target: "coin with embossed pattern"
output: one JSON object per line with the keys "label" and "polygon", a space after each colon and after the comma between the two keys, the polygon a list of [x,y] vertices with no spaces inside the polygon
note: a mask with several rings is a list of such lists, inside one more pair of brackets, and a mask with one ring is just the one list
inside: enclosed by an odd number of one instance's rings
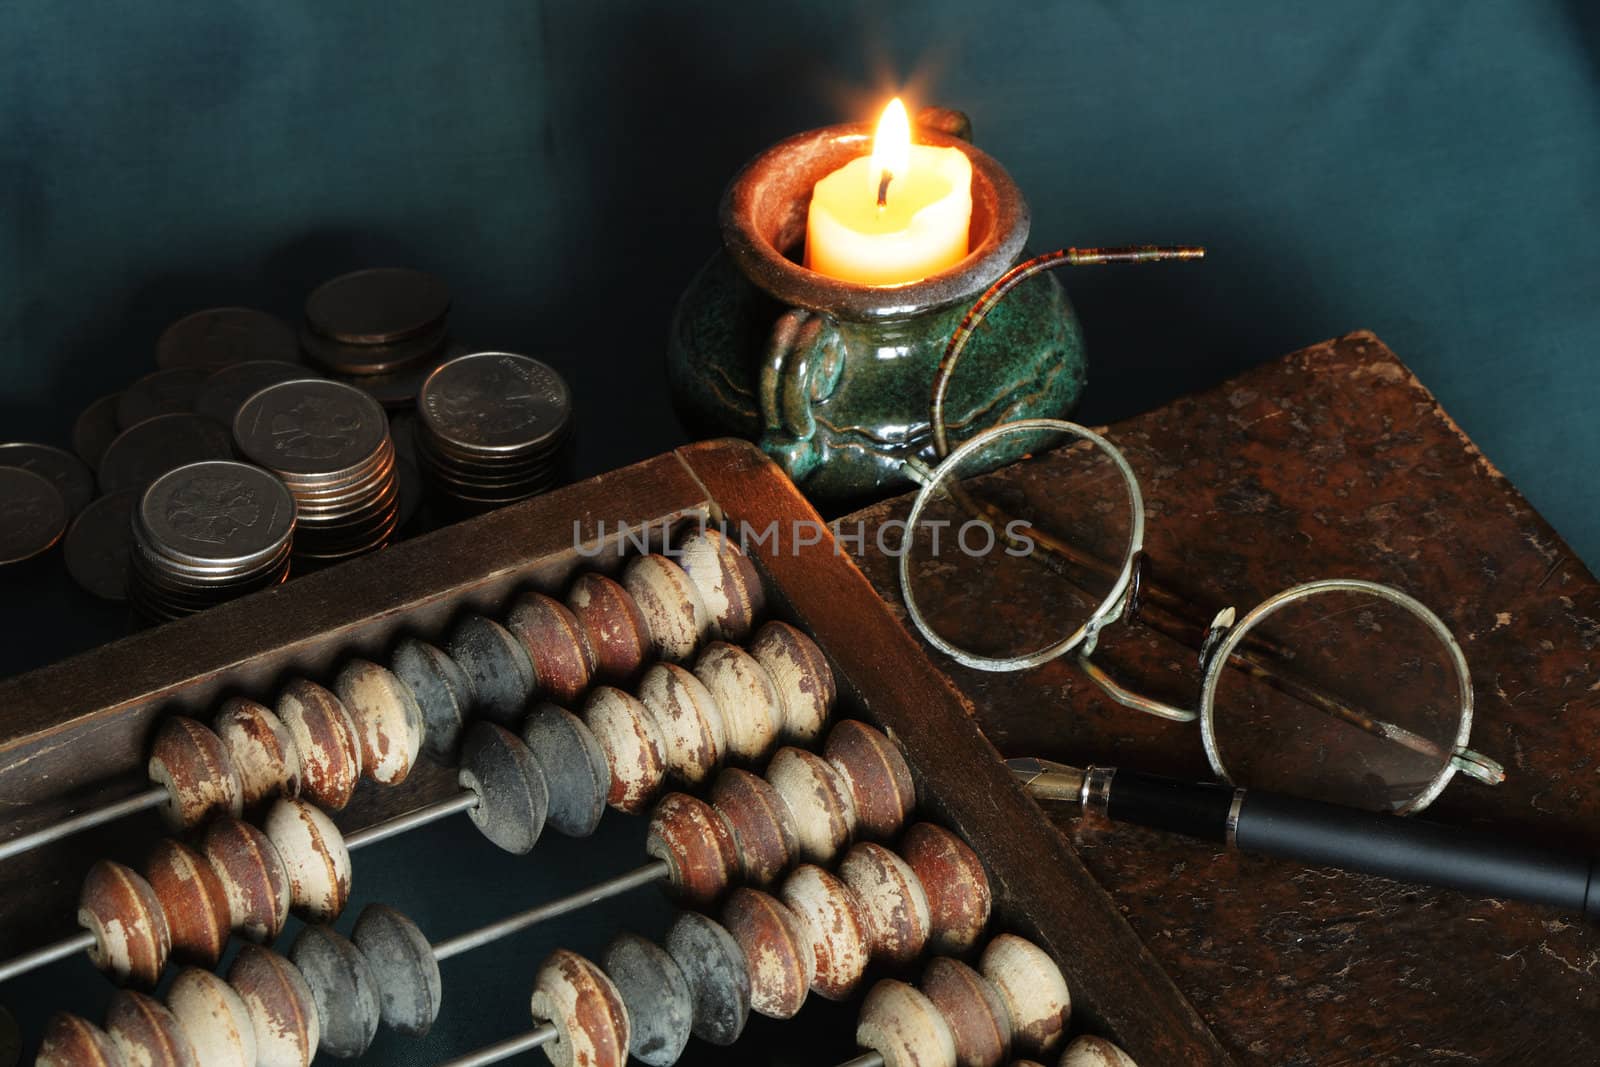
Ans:
{"label": "coin with embossed pattern", "polygon": [[433,274],[403,268],[376,268],[344,274],[321,285],[308,296],[304,307],[308,328],[325,338],[348,345],[386,345],[412,338],[439,327],[448,313],[451,299],[447,285]]}
{"label": "coin with embossed pattern", "polygon": [[67,505],[54,484],[38,473],[18,467],[0,468],[0,564],[15,563],[32,558],[53,546],[65,531],[68,518]]}
{"label": "coin with embossed pattern", "polygon": [[387,419],[380,405],[360,390],[344,384],[323,380],[302,379],[269,386],[247,399],[234,420],[234,435],[242,454],[255,463],[281,473],[315,475],[342,472],[372,456],[387,437]]}
{"label": "coin with embossed pattern", "polygon": [[0,445],[0,467],[18,467],[31,470],[45,477],[57,487],[67,505],[70,515],[75,515],[82,511],[94,496],[95,487],[93,474],[78,457],[62,449],[42,444],[15,442]]}
{"label": "coin with embossed pattern", "polygon": [[212,369],[246,361],[298,361],[298,346],[293,329],[278,317],[252,308],[224,307],[197,311],[175,322],[163,332],[156,345],[157,365],[163,368],[192,367]]}
{"label": "coin with embossed pattern", "polygon": [[552,367],[526,356],[500,352],[484,352],[465,355],[441,365],[425,382],[417,400],[423,425],[440,441],[473,454],[533,451],[561,432],[571,414],[571,398],[566,383]]}
{"label": "coin with embossed pattern", "polygon": [[139,520],[167,555],[195,567],[246,568],[276,554],[292,534],[295,520],[295,502],[283,482],[259,467],[232,461],[210,461],[177,468],[152,483],[143,495],[138,511]]}
{"label": "coin with embossed pattern", "polygon": [[169,414],[147,420],[121,433],[106,450],[99,468],[100,489],[107,493],[125,489],[141,489],[168,471],[188,463],[211,459],[226,459],[232,457],[232,440],[226,428],[213,420],[194,414]]}
{"label": "coin with embossed pattern", "polygon": [[129,489],[100,497],[91,502],[73,522],[67,533],[63,546],[67,570],[77,584],[95,596],[112,601],[125,601],[128,594],[130,555],[132,544],[132,515],[140,494]]}

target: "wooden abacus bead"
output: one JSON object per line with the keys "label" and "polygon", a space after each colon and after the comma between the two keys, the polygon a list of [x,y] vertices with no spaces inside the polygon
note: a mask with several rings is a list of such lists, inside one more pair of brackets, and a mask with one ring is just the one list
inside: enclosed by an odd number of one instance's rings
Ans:
{"label": "wooden abacus bead", "polygon": [[169,929],[172,958],[212,968],[219,961],[229,939],[232,923],[228,899],[222,880],[205,857],[187,846],[168,837],[156,842],[145,865],[145,875],[160,902]]}
{"label": "wooden abacus bead", "polygon": [[549,793],[547,823],[566,836],[585,837],[595,831],[605,811],[611,784],[611,774],[605,751],[588,727],[574,713],[553,704],[545,703],[538,706],[524,722],[522,736],[544,773]]}
{"label": "wooden abacus bead", "polygon": [[582,628],[570,610],[555,599],[540,593],[527,593],[517,598],[507,616],[506,627],[518,640],[530,658],[539,687],[551,700],[565,704],[575,703],[588,689],[596,668],[595,655]]}
{"label": "wooden abacus bead", "polygon": [[679,662],[687,660],[706,638],[710,627],[710,617],[696,587],[676,563],[659,554],[648,554],[630,560],[623,572],[622,585],[632,598],[645,622],[654,655],[661,660]]}
{"label": "wooden abacus bead", "polygon": [[248,1010],[237,992],[223,980],[206,970],[190,967],[179,971],[167,992],[166,1003],[189,1039],[201,1067],[255,1067],[257,1060],[255,1032]]}
{"label": "wooden abacus bead", "polygon": [[227,973],[227,981],[239,995],[249,1014],[256,1041],[258,1067],[309,1067],[320,1042],[320,1024],[312,991],[300,971],[284,957],[259,945],[243,945]]}
{"label": "wooden abacus bead", "polygon": [[652,1067],[669,1067],[679,1059],[691,1035],[693,1003],[686,977],[668,953],[648,940],[630,933],[623,933],[613,940],[604,953],[603,967],[622,999],[630,1025],[630,1051],[633,1057]]}
{"label": "wooden abacus bead", "polygon": [[304,795],[319,806],[340,811],[346,806],[361,776],[362,768],[359,737],[352,716],[336,695],[321,686],[304,679],[295,679],[286,684],[275,710],[292,737],[300,758],[301,788]]}
{"label": "wooden abacus bead", "polygon": [[646,809],[661,785],[666,773],[665,742],[652,716],[640,701],[619,689],[603,686],[593,690],[584,708],[583,719],[604,751],[611,777],[608,804],[621,811],[636,814]]}
{"label": "wooden abacus bead", "polygon": [[906,983],[885,978],[874,985],[863,1002],[856,1033],[856,1044],[880,1053],[886,1067],[956,1067],[957,1062],[954,1038],[946,1021],[928,998]]}
{"label": "wooden abacus bead", "polygon": [[745,958],[738,943],[727,929],[710,918],[695,912],[682,912],[670,929],[665,940],[665,948],[682,971],[689,986],[693,1008],[692,1033],[702,1040],[721,1046],[732,1045],[741,1034],[751,1009],[751,979]]}
{"label": "wooden abacus bead", "polygon": [[771,621],[763,625],[750,645],[749,651],[771,678],[781,709],[784,736],[797,743],[808,745],[820,737],[831,713],[836,696],[836,684],[832,671],[821,651],[808,635],[791,625],[780,621]]}
{"label": "wooden abacus bead", "polygon": [[644,619],[632,597],[621,585],[601,574],[590,572],[578,576],[568,594],[566,604],[578,621],[595,656],[595,682],[624,685],[631,683],[639,674],[651,653],[651,638]]}
{"label": "wooden abacus bead", "polygon": [[458,663],[468,681],[472,695],[472,707],[483,716],[504,726],[512,727],[518,724],[525,703],[534,691],[535,679],[532,663],[519,641],[497,623],[481,615],[469,613],[462,616],[451,632],[446,645],[449,656]]}
{"label": "wooden abacus bead", "polygon": [[111,1037],[98,1027],[83,1018],[64,1012],[57,1012],[49,1019],[33,1067],[126,1067]]}
{"label": "wooden abacus bead", "polygon": [[1009,1009],[994,984],[963,963],[947,956],[940,956],[931,961],[924,972],[919,988],[937,1008],[950,1027],[954,1040],[958,1067],[1001,1067],[1009,1053],[1012,1039]]}
{"label": "wooden abacus bead", "polygon": [[998,989],[1009,1011],[1014,1043],[1017,1051],[1025,1055],[1041,1055],[1050,1053],[1061,1044],[1070,1021],[1071,1005],[1070,992],[1058,966],[1041,948],[1014,934],[1000,934],[991,941],[982,954],[979,969]]}
{"label": "wooden abacus bead", "polygon": [[843,1000],[853,994],[872,957],[870,925],[854,893],[834,876],[816,865],[804,864],[795,869],[784,883],[780,896],[785,904],[804,919],[811,936],[815,967],[811,990],[828,1000]]}
{"label": "wooden abacus bead", "polygon": [[765,757],[779,738],[782,721],[777,695],[765,670],[744,650],[717,640],[709,644],[695,661],[693,674],[703,684],[722,713],[728,759],[751,764]]}
{"label": "wooden abacus bead", "polygon": [[543,773],[531,750],[518,736],[492,722],[477,722],[468,732],[462,750],[457,782],[477,796],[477,804],[467,812],[481,833],[497,847],[514,854],[530,853],[541,835],[549,807],[549,790]]}
{"label": "wooden abacus bead", "polygon": [[539,968],[531,1001],[531,1012],[535,1020],[552,1022],[557,1031],[557,1038],[542,1047],[555,1067],[624,1067],[630,1052],[630,1022],[620,994],[609,978],[591,962],[566,949],[557,949]]}
{"label": "wooden abacus bead", "polygon": [[928,941],[930,925],[929,909],[923,886],[911,867],[895,853],[876,843],[859,843],[848,852],[839,867],[839,877],[858,897],[872,932],[873,956],[897,964],[904,964],[918,958]]}
{"label": "wooden abacus bead", "polygon": [[779,900],[764,892],[740,886],[730,894],[723,911],[723,924],[736,940],[745,958],[750,981],[752,1009],[765,1016],[778,1019],[792,1018],[800,1009],[815,976],[815,959],[811,947],[812,937],[805,920]]}
{"label": "wooden abacus bead", "polygon": [[805,750],[786,746],[773,755],[765,777],[784,801],[792,817],[802,858],[808,862],[827,865],[849,844],[855,831],[856,815],[852,796],[841,775],[829,762]]}
{"label": "wooden abacus bead", "polygon": [[320,1049],[335,1057],[354,1058],[365,1052],[376,1035],[381,1013],[376,981],[364,956],[352,943],[325,925],[309,925],[303,928],[290,950],[288,959],[301,973],[310,989],[318,1020]]}
{"label": "wooden abacus bead", "polygon": [[423,749],[443,763],[453,763],[461,731],[470,711],[471,695],[470,683],[457,663],[435,645],[413,638],[407,638],[398,643],[391,658],[391,665],[397,677],[412,691],[424,720]]}
{"label": "wooden abacus bead", "polygon": [[900,842],[899,853],[916,873],[924,888],[931,918],[930,950],[939,954],[960,955],[971,951],[980,941],[988,922],[991,908],[991,889],[981,861],[973,850],[952,832],[938,825],[924,822],[909,827]]}
{"label": "wooden abacus bead", "polygon": [[1106,1039],[1092,1035],[1081,1035],[1068,1044],[1058,1067],[1137,1067],[1136,1062],[1122,1049]]}
{"label": "wooden abacus bead", "polygon": [[421,710],[411,690],[392,671],[359,657],[347,663],[336,678],[334,689],[351,716],[357,731],[364,774],[375,781],[387,785],[397,784],[407,777],[421,749],[425,728]]}
{"label": "wooden abacus bead", "polygon": [[87,874],[80,894],[77,921],[94,936],[94,943],[87,951],[92,962],[116,981],[155,986],[167,961],[171,948],[170,933],[161,902],[151,885],[135,871],[121,864],[103,860],[96,863]]}
{"label": "wooden abacus bead", "polygon": [[369,904],[361,913],[352,932],[351,940],[367,959],[379,992],[381,1019],[390,1027],[407,1036],[418,1037],[425,1035],[437,1017],[442,1003],[442,983],[437,960],[430,942],[415,924],[395,909],[379,904]]}
{"label": "wooden abacus bead", "polygon": [[694,906],[707,906],[721,897],[737,877],[740,867],[738,848],[728,827],[717,810],[697,798],[681,793],[668,793],[658,802],[651,815],[646,842],[646,853],[668,863],[669,868],[668,887],[676,897]]}
{"label": "wooden abacus bead", "polygon": [[280,857],[289,885],[292,911],[310,922],[330,922],[339,915],[349,895],[352,872],[349,854],[342,835],[330,818],[318,808],[300,799],[280,797],[269,810],[262,827]]}
{"label": "wooden abacus bead", "polygon": [[125,1064],[135,1067],[210,1067],[200,1062],[182,1025],[174,1014],[152,997],[126,990],[119,990],[112,997],[106,1012],[106,1031]]}
{"label": "wooden abacus bead", "polygon": [[910,770],[898,748],[883,732],[856,720],[842,720],[829,732],[823,755],[842,774],[849,787],[856,807],[858,836],[872,840],[889,840],[900,833],[916,804],[915,786]]}
{"label": "wooden abacus bead", "polygon": [[798,836],[788,807],[772,785],[758,776],[737,768],[724,768],[714,782],[709,795],[711,804],[722,816],[732,834],[739,857],[744,883],[763,889],[774,883],[794,862],[799,853]]}
{"label": "wooden abacus bead", "polygon": [[289,876],[276,847],[261,830],[238,819],[218,819],[209,825],[202,840],[201,851],[221,882],[228,904],[231,927],[240,935],[254,941],[271,941],[281,933],[288,916],[291,900]]}
{"label": "wooden abacus bead", "polygon": [[720,531],[713,528],[696,528],[683,538],[678,546],[679,564],[698,590],[709,617],[712,637],[731,642],[743,642],[764,610],[764,590],[754,565],[743,552]]}
{"label": "wooden abacus bead", "polygon": [[231,697],[222,704],[213,725],[239,777],[243,809],[253,809],[277,795],[297,796],[300,790],[299,755],[288,729],[273,712],[257,702],[241,697]]}
{"label": "wooden abacus bead", "polygon": [[160,810],[167,824],[175,830],[199,826],[214,814],[240,815],[242,810],[242,788],[239,777],[220,737],[200,722],[184,716],[171,716],[157,730],[147,768],[150,780],[166,789],[169,798]]}
{"label": "wooden abacus bead", "polygon": [[638,698],[650,713],[662,735],[667,766],[673,778],[690,787],[698,786],[708,778],[721,763],[726,746],[724,719],[719,706],[698,678],[680,666],[670,663],[657,663],[645,672],[637,688]]}

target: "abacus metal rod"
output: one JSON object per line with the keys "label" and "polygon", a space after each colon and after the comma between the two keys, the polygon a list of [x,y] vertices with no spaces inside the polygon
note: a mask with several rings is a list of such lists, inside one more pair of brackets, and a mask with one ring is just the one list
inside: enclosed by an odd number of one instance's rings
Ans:
{"label": "abacus metal rod", "polygon": [[464,789],[459,793],[350,834],[344,839],[347,851],[353,851],[439,820],[454,814],[474,808],[478,803],[478,795],[470,790]]}
{"label": "abacus metal rod", "polygon": [[448,1061],[440,1067],[485,1067],[524,1052],[538,1048],[556,1037],[558,1032],[553,1024],[547,1023],[524,1034],[478,1050],[463,1057]]}
{"label": "abacus metal rod", "polygon": [[0,862],[64,838],[137,812],[154,808],[166,802],[168,794],[164,787],[153,787],[124,799],[65,819],[36,831],[19,836],[0,843]]}
{"label": "abacus metal rod", "polygon": [[95,945],[95,937],[91,932],[85,931],[42,948],[12,959],[0,965],[0,984],[12,978],[89,949]]}
{"label": "abacus metal rod", "polygon": [[874,1051],[862,1054],[842,1063],[837,1067],[885,1067],[885,1061],[880,1053]]}

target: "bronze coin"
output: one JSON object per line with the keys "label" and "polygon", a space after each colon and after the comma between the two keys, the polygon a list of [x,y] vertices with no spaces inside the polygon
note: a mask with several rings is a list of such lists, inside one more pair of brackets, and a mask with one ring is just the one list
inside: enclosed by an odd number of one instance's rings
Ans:
{"label": "bronze coin", "polygon": [[73,448],[80,458],[92,468],[97,468],[106,448],[120,431],[116,421],[117,394],[111,394],[99,398],[82,411],[75,422],[72,434]]}
{"label": "bronze coin", "polygon": [[88,505],[72,524],[66,535],[64,551],[67,570],[77,584],[95,596],[111,601],[127,600],[132,542],[132,514],[140,495],[129,489],[98,498]]}
{"label": "bronze coin", "polygon": [[159,415],[192,412],[196,397],[209,372],[205,369],[193,367],[179,367],[173,369],[157,371],[138,380],[119,396],[116,410],[117,424],[124,430]]}
{"label": "bronze coin", "polygon": [[384,344],[357,345],[339,342],[324,337],[307,328],[300,335],[301,350],[311,362],[335,374],[351,376],[384,375],[410,368],[420,362],[436,362],[428,358],[443,350],[448,325],[441,321],[437,326],[415,336]]}
{"label": "bronze coin", "polygon": [[195,367],[214,370],[234,363],[267,360],[298,361],[298,348],[292,327],[275,316],[255,309],[240,307],[225,307],[198,311],[178,320],[164,331],[156,345],[157,365],[162,368]]}
{"label": "bronze coin", "polygon": [[128,489],[140,490],[165,473],[185,464],[204,460],[232,458],[232,440],[226,428],[212,420],[193,414],[168,414],[147,420],[121,433],[106,450],[99,471],[100,488],[107,493]]}
{"label": "bronze coin", "polygon": [[304,309],[309,328],[322,337],[348,345],[385,345],[411,338],[440,327],[450,308],[450,292],[441,279],[427,273],[403,268],[377,268],[341,275],[321,285],[308,296]]}
{"label": "bronze coin", "polygon": [[206,380],[196,398],[194,408],[196,413],[215,420],[230,427],[239,409],[250,396],[268,386],[284,381],[306,378],[314,374],[303,365],[280,360],[255,360],[233,364],[213,372]]}
{"label": "bronze coin", "polygon": [[19,442],[0,445],[0,467],[16,467],[31,470],[45,477],[55,485],[68,507],[69,515],[78,515],[94,496],[94,476],[80,459],[65,450],[46,445]]}
{"label": "bronze coin", "polygon": [[68,517],[67,505],[54,484],[40,474],[17,467],[0,468],[0,564],[20,562],[38,555],[53,546],[65,531]]}

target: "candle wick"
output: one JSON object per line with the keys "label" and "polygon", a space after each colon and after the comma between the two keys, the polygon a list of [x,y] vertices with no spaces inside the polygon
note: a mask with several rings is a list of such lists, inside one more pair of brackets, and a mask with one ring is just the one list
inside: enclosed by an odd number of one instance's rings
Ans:
{"label": "candle wick", "polygon": [[892,172],[888,169],[884,169],[881,174],[881,178],[878,186],[877,199],[877,206],[881,209],[886,207],[888,189],[893,176]]}

